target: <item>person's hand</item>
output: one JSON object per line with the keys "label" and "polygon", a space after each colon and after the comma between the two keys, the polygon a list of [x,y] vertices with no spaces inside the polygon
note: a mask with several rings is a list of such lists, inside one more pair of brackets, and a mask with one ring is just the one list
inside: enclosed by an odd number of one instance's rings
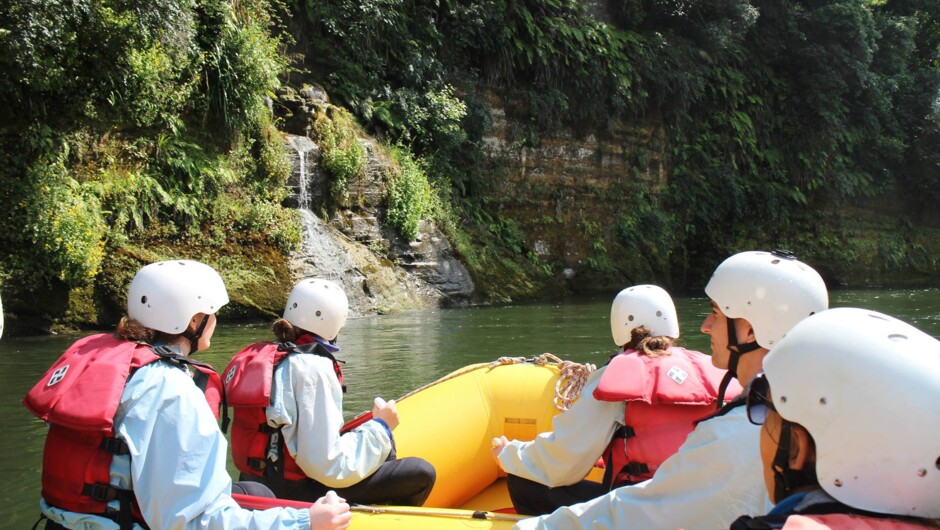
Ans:
{"label": "person's hand", "polygon": [[349,526],[352,515],[350,508],[346,501],[338,496],[334,491],[330,490],[327,494],[316,501],[312,505],[309,509],[310,525],[311,530],[342,530]]}
{"label": "person's hand", "polygon": [[491,452],[493,456],[499,464],[499,455],[509,442],[505,435],[497,438],[493,438],[492,443]]}
{"label": "person's hand", "polygon": [[393,430],[399,425],[399,419],[395,400],[391,400],[387,403],[381,398],[376,398],[372,410],[373,418],[380,419],[388,426],[389,430]]}

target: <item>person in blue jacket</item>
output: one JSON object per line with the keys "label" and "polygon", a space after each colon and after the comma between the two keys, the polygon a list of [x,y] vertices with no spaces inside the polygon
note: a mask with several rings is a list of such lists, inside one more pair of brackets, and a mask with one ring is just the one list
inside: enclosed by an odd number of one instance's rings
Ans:
{"label": "person in blue jacket", "polygon": [[[195,261],[179,260],[148,264],[137,272],[128,290],[128,316],[121,320],[116,335],[102,334],[84,338],[73,345],[27,395],[24,405],[50,424],[44,453],[42,515],[49,520],[45,528],[92,529],[306,529],[329,530],[346,528],[351,517],[348,504],[321,498],[308,509],[277,508],[257,512],[240,508],[232,496],[233,483],[226,469],[227,444],[210,401],[217,405],[222,381],[209,366],[193,361],[189,356],[209,347],[217,323],[215,313],[230,300],[221,277],[211,267]],[[96,419],[103,427],[95,431],[88,422],[73,422],[75,418]],[[256,487],[239,489],[246,494],[261,491]],[[95,443],[82,445],[85,438]]]}

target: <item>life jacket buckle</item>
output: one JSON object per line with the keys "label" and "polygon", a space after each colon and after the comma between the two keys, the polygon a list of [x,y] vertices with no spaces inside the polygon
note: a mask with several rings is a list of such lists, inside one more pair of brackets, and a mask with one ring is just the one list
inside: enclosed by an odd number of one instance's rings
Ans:
{"label": "life jacket buckle", "polygon": [[82,494],[100,502],[109,502],[115,500],[117,497],[117,491],[112,486],[103,484],[85,484],[82,490]]}
{"label": "life jacket buckle", "polygon": [[639,462],[629,462],[624,468],[630,476],[637,476],[644,475],[649,473],[649,468],[647,464]]}
{"label": "life jacket buckle", "polygon": [[113,455],[125,455],[129,454],[129,449],[126,443],[122,440],[118,438],[104,438],[100,445],[100,449]]}

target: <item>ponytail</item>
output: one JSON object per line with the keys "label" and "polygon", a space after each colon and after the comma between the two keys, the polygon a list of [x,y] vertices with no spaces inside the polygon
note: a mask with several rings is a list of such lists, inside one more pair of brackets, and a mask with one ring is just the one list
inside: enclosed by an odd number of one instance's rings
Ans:
{"label": "ponytail", "polygon": [[648,328],[644,326],[640,326],[631,330],[631,339],[624,349],[632,349],[643,355],[647,355],[653,357],[662,357],[670,355],[669,348],[674,347],[674,340],[670,337],[662,335],[658,336],[652,336]]}
{"label": "ponytail", "polygon": [[157,332],[154,330],[145,326],[138,321],[127,316],[121,318],[116,330],[116,334],[121,338],[128,341],[141,342],[150,344],[154,342]]}
{"label": "ponytail", "polygon": [[272,327],[272,330],[279,342],[294,342],[299,336],[303,334],[303,330],[294,326],[288,321],[282,318],[275,321]]}

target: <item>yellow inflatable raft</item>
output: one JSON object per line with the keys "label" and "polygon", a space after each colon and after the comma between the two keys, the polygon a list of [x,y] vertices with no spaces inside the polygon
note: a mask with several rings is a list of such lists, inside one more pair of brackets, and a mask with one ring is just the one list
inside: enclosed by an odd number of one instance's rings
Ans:
{"label": "yellow inflatable raft", "polygon": [[[388,506],[355,507],[351,526],[356,529],[409,530],[461,528],[490,529],[508,529],[521,517],[513,514],[504,476],[491,454],[492,438],[505,435],[508,439],[531,440],[539,433],[550,430],[552,419],[559,411],[555,404],[560,371],[556,364],[513,363],[505,364],[495,362],[465,367],[398,400],[397,405],[401,422],[395,431],[398,457],[417,456],[428,460],[436,469],[437,481],[425,505],[421,508]],[[367,418],[363,416],[351,421],[347,428]]]}

